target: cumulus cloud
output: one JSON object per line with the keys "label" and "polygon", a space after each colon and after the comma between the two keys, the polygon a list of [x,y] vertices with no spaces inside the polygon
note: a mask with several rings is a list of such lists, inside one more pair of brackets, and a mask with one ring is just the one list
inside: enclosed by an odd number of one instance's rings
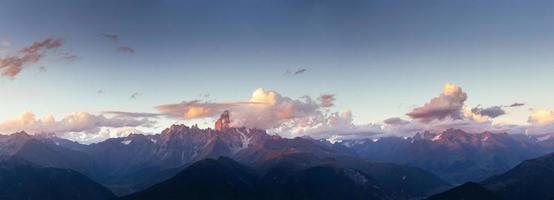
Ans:
{"label": "cumulus cloud", "polygon": [[106,117],[102,115],[96,115],[85,112],[74,112],[60,120],[56,120],[51,114],[43,118],[37,118],[35,114],[30,112],[24,112],[17,118],[0,122],[0,132],[4,134],[20,131],[25,131],[31,133],[35,133],[50,132],[60,134],[72,132],[80,132],[90,134],[95,134],[99,132],[101,127],[111,128],[134,127],[151,127],[155,122],[148,119],[138,119],[127,117],[120,117],[116,116],[111,118]]}
{"label": "cumulus cloud", "polygon": [[324,107],[332,107],[334,106],[335,96],[334,94],[323,94],[317,99],[321,102],[321,106]]}
{"label": "cumulus cloud", "polygon": [[222,102],[202,102],[198,100],[189,101],[185,101],[175,104],[165,104],[156,107],[160,113],[170,117],[181,119],[214,118],[226,110],[231,112],[233,126],[244,126],[254,128],[270,129],[275,128],[290,120],[297,119],[313,115],[317,112],[320,107],[317,102],[308,97],[304,97],[300,99],[292,99],[284,96],[274,91],[259,88],[253,92],[250,100],[246,101]]}
{"label": "cumulus cloud", "polygon": [[530,116],[528,120],[529,123],[534,124],[544,124],[553,123],[554,121],[554,111],[546,110],[535,110]]}
{"label": "cumulus cloud", "polygon": [[494,106],[483,108],[479,106],[471,107],[464,104],[468,96],[460,87],[452,84],[446,84],[442,92],[439,96],[434,98],[423,106],[415,109],[407,114],[412,120],[403,120],[399,118],[390,118],[385,120],[382,129],[383,135],[397,135],[410,136],[417,132],[428,131],[440,132],[450,128],[459,129],[469,132],[482,132],[486,131],[516,133],[523,133],[527,131],[530,126],[499,123],[495,123],[493,119],[505,114],[504,108],[521,106],[524,104],[516,103],[505,106]]}
{"label": "cumulus cloud", "polygon": [[411,118],[419,120],[423,122],[429,122],[435,120],[442,120],[446,118],[457,119],[462,119],[462,109],[467,98],[467,94],[463,92],[461,88],[453,84],[448,83],[444,87],[443,91],[439,96],[434,98],[423,106],[416,108],[412,111],[406,114]]}
{"label": "cumulus cloud", "polygon": [[554,134],[554,111],[548,110],[534,110],[529,117],[528,121],[530,125],[526,131],[529,134]]}
{"label": "cumulus cloud", "polygon": [[351,110],[345,110],[341,112],[331,111],[331,107],[335,98],[334,95],[321,95],[318,102],[307,96],[301,97],[296,99],[284,96],[275,91],[259,88],[254,91],[249,100],[245,101],[219,102],[209,102],[197,100],[189,101],[173,104],[166,104],[155,107],[164,115],[172,118],[188,120],[202,118],[209,118],[216,119],[224,110],[229,110],[231,114],[231,126],[238,127],[243,126],[251,128],[258,128],[265,129],[270,133],[278,134],[283,137],[290,137],[309,136],[313,138],[326,138],[330,137],[351,138],[363,138],[368,137],[382,133],[378,124],[358,125],[353,125],[353,115]]}
{"label": "cumulus cloud", "polygon": [[35,42],[30,46],[20,49],[16,54],[7,56],[0,59],[0,65],[1,75],[6,77],[10,77],[12,78],[18,75],[27,65],[32,64],[38,63],[41,59],[47,55],[48,51],[56,49],[62,46],[63,41],[59,38],[48,38],[41,41]]}
{"label": "cumulus cloud", "polygon": [[117,48],[117,52],[123,53],[134,54],[135,52],[135,50],[127,46],[121,46]]}
{"label": "cumulus cloud", "polygon": [[182,119],[186,120],[203,118],[216,117],[224,111],[243,104],[250,104],[250,102],[229,102],[215,103],[196,100],[191,101],[184,101],[180,103],[170,104],[163,104],[156,107],[157,110],[164,115],[171,118]]}

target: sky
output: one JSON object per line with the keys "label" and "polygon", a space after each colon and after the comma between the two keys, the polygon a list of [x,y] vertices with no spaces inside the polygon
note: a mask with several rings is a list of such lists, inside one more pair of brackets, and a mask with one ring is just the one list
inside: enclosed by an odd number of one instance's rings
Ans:
{"label": "sky", "polygon": [[[269,129],[291,135],[307,134],[324,137],[333,136],[316,132],[338,132],[355,127],[353,132],[374,131],[374,126],[382,130],[387,119],[398,118],[412,127],[408,130],[395,128],[396,132],[413,132],[412,126],[428,128],[451,121],[476,121],[466,112],[472,108],[475,115],[481,110],[501,110],[505,113],[484,120],[491,124],[507,124],[528,127],[537,123],[544,124],[554,121],[554,77],[554,2],[549,0],[491,0],[487,1],[437,0],[358,0],[344,1],[322,0],[36,0],[0,0],[0,132],[7,134],[15,130],[69,132],[65,136],[79,140],[120,136],[116,132],[158,132],[172,123],[198,124],[208,128],[221,110],[231,109],[237,118],[237,124]],[[446,96],[447,107],[456,114],[447,114],[443,117],[424,119],[419,117],[433,98],[440,98]],[[336,129],[320,125],[306,129],[305,123],[324,120],[324,124],[342,124]],[[467,96],[464,100],[450,98],[449,88]],[[332,97],[331,106],[325,106],[322,97]],[[451,100],[462,104],[451,109]],[[346,120],[338,123],[334,117]],[[525,105],[509,107],[515,103]]]}

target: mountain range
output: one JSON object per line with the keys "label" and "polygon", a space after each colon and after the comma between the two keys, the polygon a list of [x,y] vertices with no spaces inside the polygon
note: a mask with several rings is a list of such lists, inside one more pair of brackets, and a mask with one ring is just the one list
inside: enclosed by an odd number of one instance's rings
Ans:
{"label": "mountain range", "polygon": [[412,137],[388,137],[376,139],[354,140],[341,141],[334,144],[338,148],[343,148],[349,150],[358,157],[372,161],[387,162],[400,164],[422,168],[435,174],[452,184],[459,184],[471,181],[481,181],[490,176],[507,171],[523,161],[546,154],[554,150],[553,139],[546,137],[536,137],[518,134],[494,133],[489,132],[479,133],[469,133],[456,129],[449,129],[440,133],[425,132],[416,134]]}
{"label": "mountain range", "polygon": [[[453,185],[476,180],[486,190],[503,197],[514,189],[508,189],[512,179],[498,177],[511,176],[510,169],[537,167],[520,162],[551,152],[553,142],[549,139],[519,135],[484,133],[467,133],[460,130],[450,129],[441,133],[421,132],[410,138],[390,137],[377,139],[349,140],[332,143],[328,141],[300,137],[290,139],[268,134],[264,130],[244,128],[201,129],[196,126],[174,125],[155,135],[132,134],[126,137],[109,139],[98,143],[87,145],[45,134],[31,136],[23,132],[0,136],[0,158],[3,162],[24,161],[27,165],[16,165],[16,169],[31,166],[39,176],[49,176],[50,170],[60,170],[84,179],[82,184],[71,185],[88,191],[91,186],[86,180],[98,183],[94,193],[104,195],[95,199],[112,198],[114,194],[124,199],[151,199],[156,196],[160,199],[172,199],[183,197],[195,199],[219,199],[220,195],[231,196],[237,199],[326,199],[339,199],[347,196],[353,199],[420,199],[448,189]],[[176,196],[162,196],[169,191]],[[512,187],[519,188],[519,183]],[[524,181],[520,184],[531,184]],[[503,188],[498,185],[509,185]]]}

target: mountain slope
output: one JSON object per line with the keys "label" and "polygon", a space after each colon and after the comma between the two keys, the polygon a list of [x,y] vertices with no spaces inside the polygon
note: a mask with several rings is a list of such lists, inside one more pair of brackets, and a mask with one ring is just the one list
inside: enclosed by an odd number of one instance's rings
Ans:
{"label": "mountain slope", "polygon": [[161,183],[157,184],[146,190],[121,198],[122,199],[160,199],[158,200],[171,199],[255,199],[256,190],[255,185],[256,176],[245,167],[227,158],[220,158],[216,160],[212,159],[208,159],[200,161],[183,170],[174,177]]}
{"label": "mountain slope", "polygon": [[554,190],[552,190],[554,183],[554,154],[549,154],[541,157],[523,162],[514,168],[503,174],[492,177],[482,182],[483,185],[490,190],[500,195],[506,200],[525,199],[532,199],[541,200],[554,199]]}
{"label": "mountain slope", "polygon": [[367,175],[357,170],[344,168],[340,168],[332,166],[318,166],[300,170],[292,170],[286,167],[277,167],[272,169],[264,176],[260,182],[263,199],[384,199],[395,199],[393,193],[384,189],[378,182]]}
{"label": "mountain slope", "polygon": [[32,200],[72,200],[76,199],[85,200],[101,200],[110,199],[115,197],[111,191],[81,174],[72,170],[51,168],[46,168],[34,166],[25,161],[19,160],[9,160],[0,162],[0,199],[9,200],[17,200],[21,199]]}
{"label": "mountain slope", "polygon": [[383,200],[394,199],[389,192],[384,190],[377,182],[361,172],[356,170],[329,166],[310,167],[306,169],[298,169],[293,166],[282,165],[273,167],[267,174],[262,175],[230,159],[222,157],[216,160],[212,159],[202,160],[188,167],[172,178],[156,185],[144,191],[121,198],[126,200],[135,199],[260,199],[372,199]]}
{"label": "mountain slope", "polygon": [[501,198],[477,183],[469,182],[442,193],[434,195],[425,200],[500,200]]}
{"label": "mountain slope", "polygon": [[275,166],[285,166],[298,170],[321,166],[333,166],[337,168],[343,168],[356,170],[367,175],[378,182],[384,189],[393,192],[397,197],[410,198],[424,197],[437,192],[448,188],[449,184],[432,174],[418,168],[386,163],[372,162],[349,156],[341,156],[339,155],[320,158],[307,153],[297,153],[284,155],[267,160],[257,166],[264,171],[268,171]]}

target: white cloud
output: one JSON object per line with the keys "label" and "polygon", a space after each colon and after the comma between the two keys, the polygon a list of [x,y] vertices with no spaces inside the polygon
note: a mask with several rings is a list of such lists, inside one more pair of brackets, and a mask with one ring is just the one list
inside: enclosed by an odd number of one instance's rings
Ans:
{"label": "white cloud", "polygon": [[35,114],[30,112],[24,112],[17,118],[0,122],[0,133],[7,134],[19,131],[25,131],[32,134],[46,132],[60,134],[64,134],[74,132],[90,134],[96,134],[103,128],[143,127],[148,127],[152,126],[154,122],[146,118],[140,119],[125,117],[116,117],[108,118],[102,115],[96,115],[84,112],[78,112],[72,113],[60,120],[56,120],[52,115],[48,115],[43,118],[37,118]]}

